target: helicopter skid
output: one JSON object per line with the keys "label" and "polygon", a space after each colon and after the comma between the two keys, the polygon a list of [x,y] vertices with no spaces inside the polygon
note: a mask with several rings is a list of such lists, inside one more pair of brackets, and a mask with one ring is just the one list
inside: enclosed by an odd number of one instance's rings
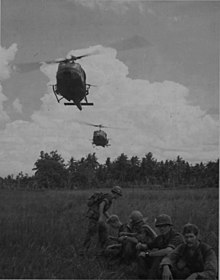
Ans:
{"label": "helicopter skid", "polygon": [[63,99],[63,97],[59,98],[58,97],[59,94],[57,90],[57,86],[56,85],[52,85],[53,91],[55,96],[58,103]]}
{"label": "helicopter skid", "polygon": [[[83,106],[85,106],[85,105],[89,106],[93,106],[94,104],[95,103],[91,103],[87,102],[88,103],[84,102],[86,103],[79,103]],[[63,104],[67,106],[70,105],[77,105],[73,102],[67,102],[69,103],[65,103]]]}

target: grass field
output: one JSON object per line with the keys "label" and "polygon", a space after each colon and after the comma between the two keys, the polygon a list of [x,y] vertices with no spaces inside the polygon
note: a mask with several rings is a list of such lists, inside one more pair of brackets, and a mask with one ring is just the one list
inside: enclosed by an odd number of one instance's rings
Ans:
{"label": "grass field", "polygon": [[[16,278],[73,279],[106,279],[131,278],[120,268],[114,271],[107,267],[105,262],[94,257],[91,250],[90,256],[82,258],[78,255],[86,229],[86,219],[83,217],[86,210],[86,200],[93,191],[18,191],[0,190],[0,278]],[[139,210],[148,218],[148,222],[152,227],[156,216],[161,213],[168,213],[172,218],[176,229],[180,230],[185,223],[190,222],[197,224],[201,231],[201,235],[203,240],[211,245],[218,253],[218,223],[219,219],[218,214],[219,196],[218,189],[154,190],[138,190],[126,189],[122,198],[114,203],[111,212],[118,214],[123,223],[126,221],[128,216],[132,210]]]}

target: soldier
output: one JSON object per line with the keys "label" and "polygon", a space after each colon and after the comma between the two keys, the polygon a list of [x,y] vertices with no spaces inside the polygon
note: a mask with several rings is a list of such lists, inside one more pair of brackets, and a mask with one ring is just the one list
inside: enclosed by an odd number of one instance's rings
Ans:
{"label": "soldier", "polygon": [[183,228],[183,235],[186,243],[179,246],[166,257],[165,257],[161,263],[162,273],[162,279],[166,280],[173,279],[183,279],[192,280],[201,279],[212,280],[217,279],[217,259],[216,255],[214,251],[210,246],[205,243],[200,241],[198,237],[199,233],[199,229],[196,225],[188,223]]}
{"label": "soldier", "polygon": [[140,244],[147,244],[152,243],[156,236],[156,234],[152,228],[147,224],[141,212],[137,210],[134,210],[130,215],[128,224],[127,225],[126,231],[121,231],[119,234],[119,242],[121,242],[122,243],[121,260],[126,263],[129,263],[137,260],[137,257],[139,252],[139,248]]}
{"label": "soldier", "polygon": [[138,274],[139,278],[152,279],[157,279],[160,265],[160,263],[164,257],[174,250],[178,245],[184,242],[183,236],[172,228],[173,224],[170,216],[164,214],[160,214],[155,220],[155,227],[159,230],[159,234],[154,240],[151,244],[146,244],[140,249],[144,250],[139,254],[138,263]]}
{"label": "soldier", "polygon": [[112,228],[115,230],[117,230],[123,225],[118,216],[119,215],[114,214],[112,215],[108,218],[106,222],[107,222],[107,225],[108,223],[111,227]]}
{"label": "soldier", "polygon": [[[111,260],[117,260],[117,259],[120,255],[122,248],[122,244],[119,240],[120,234],[122,232],[131,232],[131,230],[128,224],[127,223],[125,224],[122,223],[117,215],[111,215],[109,219],[107,220],[107,224],[110,225],[111,233],[112,234],[108,236],[108,240],[107,240],[105,249],[104,253],[106,257],[107,257]],[[113,234],[112,232],[113,230]]]}
{"label": "soldier", "polygon": [[89,251],[88,250],[90,246],[92,237],[97,233],[98,233],[98,245],[99,245],[101,249],[103,249],[107,240],[108,235],[108,231],[106,223],[106,218],[107,220],[110,216],[108,212],[108,211],[112,204],[113,200],[118,198],[122,196],[122,191],[121,187],[117,186],[115,186],[111,189],[111,193],[104,194],[102,193],[97,193],[93,194],[89,200],[88,204],[89,208],[86,215],[89,221],[88,222],[88,228],[85,239],[83,245],[85,251]]}

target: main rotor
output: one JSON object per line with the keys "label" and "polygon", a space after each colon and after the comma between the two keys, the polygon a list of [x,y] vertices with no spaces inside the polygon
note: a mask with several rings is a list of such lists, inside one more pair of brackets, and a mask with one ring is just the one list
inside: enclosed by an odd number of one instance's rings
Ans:
{"label": "main rotor", "polygon": [[41,67],[41,65],[45,63],[48,64],[65,63],[73,63],[78,60],[92,55],[98,54],[99,53],[96,49],[96,51],[78,56],[71,55],[70,57],[58,59],[54,60],[37,62],[23,63],[18,63],[13,65],[13,69],[17,70],[18,72],[25,73],[32,71],[37,70]]}
{"label": "main rotor", "polygon": [[90,126],[97,127],[101,130],[103,128],[118,129],[125,129],[123,128],[118,127],[106,126],[101,124],[97,124],[81,121],[76,121],[81,124]]}

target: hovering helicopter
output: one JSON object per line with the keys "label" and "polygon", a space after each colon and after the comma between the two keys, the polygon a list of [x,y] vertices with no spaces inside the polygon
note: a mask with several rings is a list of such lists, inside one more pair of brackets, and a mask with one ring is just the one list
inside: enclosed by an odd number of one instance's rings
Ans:
{"label": "hovering helicopter", "polygon": [[107,133],[101,128],[112,128],[114,127],[110,127],[99,124],[100,125],[81,121],[77,121],[78,123],[87,125],[100,128],[99,129],[99,130],[94,131],[93,134],[92,142],[93,146],[99,146],[106,147],[110,146],[109,142],[109,138],[107,137]]}
{"label": "hovering helicopter", "polygon": [[[87,97],[90,87],[95,85],[87,84],[86,81],[86,74],[84,70],[79,63],[76,63],[75,61],[88,56],[95,54],[95,52],[92,53],[79,56],[75,56],[71,55],[71,57],[57,60],[50,61],[46,61],[45,64],[50,64],[59,63],[58,68],[56,75],[56,84],[52,86],[53,91],[58,102],[59,103],[63,98],[69,101],[64,103],[64,105],[76,105],[80,111],[83,105],[91,106],[95,104],[88,102]],[[25,63],[17,64],[16,68],[22,72],[27,72],[32,71],[37,69],[41,66],[42,62],[37,63],[33,62],[34,63]],[[86,102],[81,102],[83,100]]]}
{"label": "hovering helicopter", "polygon": [[107,137],[107,133],[104,131],[100,129],[103,128],[107,128],[107,127],[100,124],[101,125],[94,125],[92,126],[99,127],[99,130],[94,131],[93,134],[92,144],[96,146],[99,146],[106,147],[110,146],[109,141],[109,139]]}
{"label": "hovering helicopter", "polygon": [[[74,61],[89,55],[83,55],[76,57],[71,55],[71,58],[62,60],[55,62],[59,63],[58,70],[56,76],[57,84],[52,86],[53,87],[53,91],[55,95],[58,102],[59,103],[61,99],[65,98],[69,101],[74,101],[69,103],[63,103],[66,105],[76,105],[80,111],[83,105],[92,106],[94,103],[89,103],[87,99],[87,95],[89,94],[89,90],[92,85],[86,83],[86,74],[80,64]],[[59,100],[58,95],[62,96]],[[85,102],[81,102],[84,98]]]}

